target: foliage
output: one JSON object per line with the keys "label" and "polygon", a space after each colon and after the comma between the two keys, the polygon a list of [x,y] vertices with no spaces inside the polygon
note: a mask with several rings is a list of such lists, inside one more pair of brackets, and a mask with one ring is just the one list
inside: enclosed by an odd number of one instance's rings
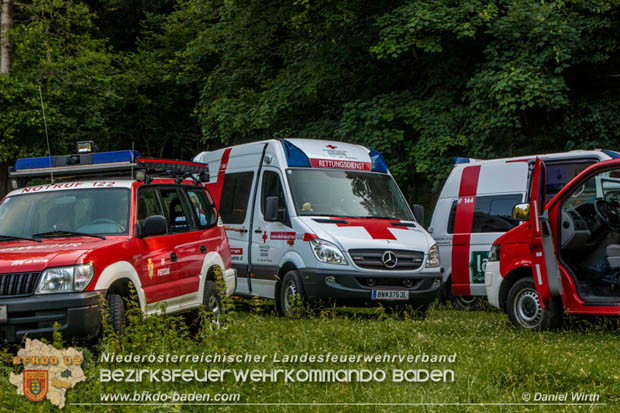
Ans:
{"label": "foliage", "polygon": [[2,112],[0,123],[0,160],[4,161],[27,155],[42,155],[46,153],[44,121],[42,114],[39,87],[41,88],[49,133],[52,153],[65,153],[73,149],[75,141],[100,138],[105,147],[110,121],[109,116],[117,101],[112,86],[112,58],[103,41],[92,37],[91,33],[94,28],[92,16],[87,7],[81,3],[70,0],[35,0],[31,3],[16,7],[16,20],[24,22],[15,26],[12,34],[14,41],[14,65],[10,75],[0,79],[0,105]]}
{"label": "foliage", "polygon": [[45,152],[38,86],[42,86],[54,152],[67,149],[78,138],[96,138],[102,148],[122,148],[132,139],[138,149],[150,155],[189,158],[202,150],[264,138],[307,137],[344,140],[371,146],[383,152],[390,167],[411,201],[420,199],[430,207],[444,177],[450,172],[452,156],[493,157],[597,147],[615,148],[620,134],[619,95],[620,0],[585,1],[473,0],[439,2],[427,0],[371,1],[248,1],[159,0],[154,2],[130,0],[35,0],[16,8],[15,43],[15,68],[10,76],[0,80],[0,147],[3,160]]}

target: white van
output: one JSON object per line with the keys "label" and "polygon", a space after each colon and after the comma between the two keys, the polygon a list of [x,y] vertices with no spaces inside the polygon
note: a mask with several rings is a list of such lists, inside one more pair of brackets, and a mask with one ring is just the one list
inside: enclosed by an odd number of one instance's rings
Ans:
{"label": "white van", "polygon": [[[238,276],[235,294],[252,295],[274,299],[280,314],[289,315],[296,299],[307,300],[333,299],[355,305],[383,301],[408,303],[422,310],[438,297],[441,279],[438,249],[433,239],[418,222],[378,152],[360,145],[321,140],[299,139],[282,139],[257,142],[201,153],[194,158],[196,162],[209,163],[211,174],[209,186],[217,204],[230,242],[233,264]],[[423,214],[421,207],[414,206],[419,215]]]}
{"label": "white van", "polygon": [[457,308],[470,309],[476,307],[478,296],[486,296],[485,279],[485,269],[490,248],[496,238],[521,223],[512,218],[512,210],[515,205],[526,201],[526,194],[528,186],[528,162],[538,157],[544,160],[547,166],[547,178],[546,185],[547,199],[551,199],[564,185],[587,167],[597,162],[620,157],[618,153],[606,150],[597,150],[585,151],[580,150],[568,152],[489,160],[478,160],[466,158],[456,158],[454,168],[445,183],[435,207],[429,230],[439,247],[443,273],[442,299],[451,299]]}

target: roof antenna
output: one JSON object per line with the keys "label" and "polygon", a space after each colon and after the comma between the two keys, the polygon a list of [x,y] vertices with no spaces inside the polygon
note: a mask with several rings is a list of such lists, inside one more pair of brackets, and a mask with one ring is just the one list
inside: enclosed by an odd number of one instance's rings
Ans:
{"label": "roof antenna", "polygon": [[[40,83],[38,86],[41,105],[44,123],[46,139],[48,155],[48,159],[50,160],[50,164],[52,163],[50,146],[49,141],[48,131],[47,127],[46,118],[43,101],[41,88]],[[51,184],[54,184],[53,169],[50,169],[51,180]],[[51,168],[54,165],[50,165]]]}

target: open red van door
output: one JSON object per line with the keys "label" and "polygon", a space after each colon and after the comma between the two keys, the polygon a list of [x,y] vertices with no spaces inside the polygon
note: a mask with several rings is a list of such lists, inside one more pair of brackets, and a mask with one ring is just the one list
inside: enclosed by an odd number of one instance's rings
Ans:
{"label": "open red van door", "polygon": [[548,218],[548,213],[545,209],[545,195],[546,169],[545,164],[540,158],[536,158],[530,181],[530,206],[529,225],[530,231],[529,244],[533,269],[534,281],[540,302],[544,309],[549,305],[553,297],[562,295],[562,282],[551,228]]}

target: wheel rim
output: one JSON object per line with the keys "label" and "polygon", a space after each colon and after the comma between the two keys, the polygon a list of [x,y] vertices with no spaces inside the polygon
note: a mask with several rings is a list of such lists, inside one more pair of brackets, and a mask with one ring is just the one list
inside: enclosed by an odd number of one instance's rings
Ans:
{"label": "wheel rim", "polygon": [[208,304],[208,309],[212,312],[217,316],[219,316],[221,312],[220,304],[215,295],[213,295],[209,297]]}
{"label": "wheel rim", "polygon": [[542,320],[543,311],[539,301],[538,294],[534,289],[529,288],[520,291],[517,296],[514,302],[514,313],[519,323],[527,328],[535,328],[539,326]]}
{"label": "wheel rim", "polygon": [[285,311],[288,314],[290,314],[291,310],[297,303],[297,287],[295,282],[292,280],[287,283],[284,291],[285,295],[284,297]]}

